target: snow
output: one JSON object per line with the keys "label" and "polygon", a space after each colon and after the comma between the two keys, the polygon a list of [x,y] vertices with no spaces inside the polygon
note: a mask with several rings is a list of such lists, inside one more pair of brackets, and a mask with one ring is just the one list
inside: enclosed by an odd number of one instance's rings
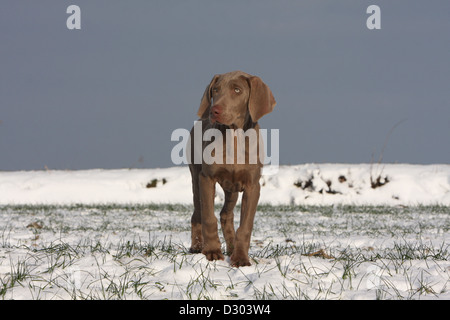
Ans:
{"label": "snow", "polygon": [[[302,165],[280,166],[276,174],[264,175],[261,179],[261,193],[260,202],[275,205],[336,205],[340,204],[359,205],[450,205],[450,165],[369,164],[306,164]],[[157,169],[84,170],[78,171],[38,171],[0,172],[0,205],[15,204],[56,204],[60,205],[81,204],[128,204],[175,203],[192,204],[191,177],[187,166]],[[383,187],[371,188],[371,176],[374,182],[379,175],[382,183],[387,177],[388,181]],[[217,201],[223,199],[223,191],[217,187]],[[146,187],[153,181],[157,182],[155,187]]]}
{"label": "snow", "polygon": [[[190,254],[190,217],[192,213],[191,179],[188,167],[144,169],[0,172],[0,299],[336,299],[450,299],[449,225],[450,219],[450,165],[368,164],[304,164],[274,168],[261,178],[261,195],[250,247],[251,267],[231,268],[228,255],[224,261],[208,262],[202,254]],[[216,194],[217,205],[223,200],[223,193],[218,186]],[[376,182],[378,177],[380,186],[373,188],[370,182]],[[236,209],[235,226],[239,224],[239,215]]]}

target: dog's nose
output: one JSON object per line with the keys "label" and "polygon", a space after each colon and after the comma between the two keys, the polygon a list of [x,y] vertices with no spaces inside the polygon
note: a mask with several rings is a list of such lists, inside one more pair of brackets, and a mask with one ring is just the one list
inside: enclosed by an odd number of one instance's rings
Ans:
{"label": "dog's nose", "polygon": [[222,107],[218,105],[214,105],[211,110],[211,113],[215,116],[219,116],[222,112]]}

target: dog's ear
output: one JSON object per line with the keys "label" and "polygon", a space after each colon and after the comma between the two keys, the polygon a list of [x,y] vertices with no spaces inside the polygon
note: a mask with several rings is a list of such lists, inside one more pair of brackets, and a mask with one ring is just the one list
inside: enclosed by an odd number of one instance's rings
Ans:
{"label": "dog's ear", "polygon": [[206,87],[205,91],[201,100],[200,106],[198,110],[197,114],[200,119],[207,119],[209,116],[209,108],[211,105],[211,89],[214,85],[218,79],[219,75],[215,75],[208,86]]}
{"label": "dog's ear", "polygon": [[249,112],[253,122],[257,122],[261,117],[268,113],[272,112],[272,111],[276,104],[276,102],[270,89],[259,77],[253,75],[248,81],[250,85],[250,95],[248,104]]}

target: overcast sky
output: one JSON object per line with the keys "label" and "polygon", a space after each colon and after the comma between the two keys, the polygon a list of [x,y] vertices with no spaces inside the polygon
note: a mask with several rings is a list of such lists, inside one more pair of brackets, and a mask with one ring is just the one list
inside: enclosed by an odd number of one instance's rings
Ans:
{"label": "overcast sky", "polygon": [[[340,1],[248,0],[120,1],[110,0],[34,1],[1,0],[0,5],[0,170],[119,168],[149,168],[173,166],[169,152],[177,144],[170,139],[172,131],[178,128],[192,128],[204,89],[214,74],[240,70],[259,76],[270,86],[278,103],[273,112],[260,120],[261,127],[280,130],[280,163],[287,164],[342,162],[347,163],[369,163],[373,157],[377,161],[390,130],[398,124],[388,137],[382,161],[425,164],[450,162],[450,1]],[[366,7],[376,3],[381,9],[381,30],[368,30]],[[81,7],[81,30],[68,30],[66,8],[72,4]]]}

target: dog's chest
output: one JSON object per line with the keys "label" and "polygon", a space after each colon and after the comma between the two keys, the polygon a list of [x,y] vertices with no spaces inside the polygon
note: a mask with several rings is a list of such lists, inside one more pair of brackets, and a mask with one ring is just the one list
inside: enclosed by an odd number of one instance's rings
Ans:
{"label": "dog's chest", "polygon": [[248,166],[246,169],[242,168],[241,170],[237,169],[233,170],[228,170],[225,168],[218,168],[214,175],[215,180],[219,183],[224,190],[230,192],[242,192],[246,187],[259,181],[259,174],[260,170],[256,165],[254,170],[248,170]]}

